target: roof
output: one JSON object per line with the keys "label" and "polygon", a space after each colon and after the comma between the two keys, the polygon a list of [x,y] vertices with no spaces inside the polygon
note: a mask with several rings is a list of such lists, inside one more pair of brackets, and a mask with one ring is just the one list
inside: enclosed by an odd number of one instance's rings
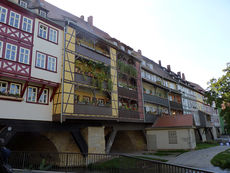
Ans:
{"label": "roof", "polygon": [[155,123],[152,127],[155,128],[161,128],[178,127],[193,127],[193,115],[189,114],[190,115],[170,115],[172,116],[168,115],[159,117]]}
{"label": "roof", "polygon": [[199,92],[203,94],[205,91],[201,86],[195,83],[188,81],[189,82],[191,86],[193,86],[194,89]]}
{"label": "roof", "polygon": [[72,20],[77,23],[78,23],[78,25],[89,32],[90,32],[100,37],[105,38],[111,38],[109,34],[103,31],[96,27],[91,25],[87,22],[80,18],[70,13],[55,6],[45,1],[43,3],[45,8],[49,11],[48,16],[47,14],[48,18],[50,18],[59,20],[63,20],[67,18]]}

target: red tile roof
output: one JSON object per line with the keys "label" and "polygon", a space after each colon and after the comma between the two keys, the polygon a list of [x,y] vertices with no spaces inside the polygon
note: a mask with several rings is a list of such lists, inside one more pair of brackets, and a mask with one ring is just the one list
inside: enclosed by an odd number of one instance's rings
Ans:
{"label": "red tile roof", "polygon": [[187,115],[174,115],[176,116],[172,115],[170,116],[168,115],[159,117],[158,119],[153,126],[155,128],[173,127],[193,127],[193,115],[189,115],[191,114]]}

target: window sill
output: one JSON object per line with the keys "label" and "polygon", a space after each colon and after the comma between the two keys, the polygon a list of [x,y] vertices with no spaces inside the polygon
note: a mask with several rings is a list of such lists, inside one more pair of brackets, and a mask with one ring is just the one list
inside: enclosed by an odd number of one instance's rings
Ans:
{"label": "window sill", "polygon": [[24,98],[22,98],[11,96],[0,95],[0,99],[6,100],[19,101],[20,101],[20,102],[24,100]]}

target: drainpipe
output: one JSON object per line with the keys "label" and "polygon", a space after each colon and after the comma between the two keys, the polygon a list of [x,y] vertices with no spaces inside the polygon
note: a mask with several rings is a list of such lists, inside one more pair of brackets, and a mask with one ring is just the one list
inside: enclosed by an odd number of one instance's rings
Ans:
{"label": "drainpipe", "polygon": [[[62,88],[61,103],[61,108],[60,123],[64,122],[63,121],[63,107],[64,95],[63,97],[64,93],[64,82],[65,68],[65,61],[66,47],[66,33],[67,33],[66,31],[67,27],[66,29],[66,25],[65,23],[64,32],[64,50],[63,55],[64,53],[62,63],[63,63],[62,65],[63,69],[62,74],[62,79],[61,84]],[[68,23],[69,25],[69,22]]]}

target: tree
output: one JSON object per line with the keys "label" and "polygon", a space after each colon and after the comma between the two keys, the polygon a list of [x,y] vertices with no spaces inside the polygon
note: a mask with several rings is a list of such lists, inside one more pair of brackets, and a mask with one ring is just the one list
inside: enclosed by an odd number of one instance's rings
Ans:
{"label": "tree", "polygon": [[221,115],[225,121],[227,125],[227,128],[230,129],[230,63],[227,63],[227,67],[223,70],[224,74],[221,78],[215,79],[216,78],[211,79],[208,83],[209,87],[208,85],[207,91],[205,95],[207,99],[207,103],[211,105],[214,101],[218,108],[222,108],[221,109],[220,117]]}

